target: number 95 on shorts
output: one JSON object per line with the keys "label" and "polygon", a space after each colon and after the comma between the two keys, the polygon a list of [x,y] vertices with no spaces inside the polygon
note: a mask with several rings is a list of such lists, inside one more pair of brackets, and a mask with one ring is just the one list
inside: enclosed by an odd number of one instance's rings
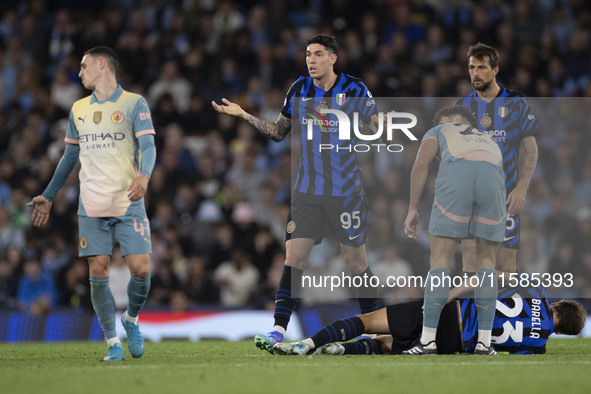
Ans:
{"label": "number 95 on shorts", "polygon": [[352,196],[348,197],[332,196],[315,196],[295,192],[292,197],[291,207],[286,230],[286,240],[294,238],[307,238],[314,239],[316,244],[320,243],[324,237],[333,236],[342,244],[353,246],[360,246],[366,242],[367,204],[364,196]]}
{"label": "number 95 on shorts", "polygon": [[111,255],[114,247],[115,237],[119,241],[121,252],[121,256],[126,256],[132,254],[151,254],[151,248],[150,224],[146,216],[132,215],[112,217],[93,217],[79,216],[79,256]]}

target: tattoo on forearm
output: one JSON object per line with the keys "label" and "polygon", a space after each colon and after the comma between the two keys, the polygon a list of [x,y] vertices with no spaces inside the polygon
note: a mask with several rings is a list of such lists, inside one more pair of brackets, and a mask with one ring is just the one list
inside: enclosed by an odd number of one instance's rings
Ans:
{"label": "tattoo on forearm", "polygon": [[275,123],[261,119],[249,114],[246,119],[246,122],[253,127],[260,133],[265,136],[275,141],[282,141],[286,136],[290,130],[290,120],[280,115],[278,119]]}
{"label": "tattoo on forearm", "polygon": [[277,130],[279,136],[282,141],[287,135],[291,129],[291,120],[281,115],[279,115],[279,117],[276,122]]}

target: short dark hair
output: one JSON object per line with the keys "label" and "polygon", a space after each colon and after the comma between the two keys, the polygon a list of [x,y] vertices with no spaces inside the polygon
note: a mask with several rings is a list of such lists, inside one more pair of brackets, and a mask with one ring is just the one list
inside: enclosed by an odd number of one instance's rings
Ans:
{"label": "short dark hair", "polygon": [[113,73],[117,72],[119,65],[119,60],[117,55],[114,50],[106,46],[97,46],[86,51],[83,55],[90,55],[94,57],[104,57],[106,60],[109,67]]}
{"label": "short dark hair", "polygon": [[476,119],[468,107],[461,105],[454,106],[448,106],[444,107],[437,111],[435,115],[432,123],[436,126],[438,125],[442,117],[450,117],[454,115],[459,115],[463,117],[472,127],[476,127],[477,123]]}
{"label": "short dark hair", "polygon": [[469,47],[467,54],[467,58],[473,57],[476,59],[483,61],[488,57],[490,65],[493,69],[498,66],[499,62],[499,54],[498,50],[491,46],[478,42],[478,43]]}
{"label": "short dark hair", "polygon": [[554,329],[556,333],[568,335],[578,335],[582,330],[585,324],[587,314],[585,309],[581,303],[573,300],[564,300],[564,299],[555,305],[553,309],[558,318],[558,324],[555,325]]}
{"label": "short dark hair", "polygon": [[336,38],[333,36],[325,35],[317,35],[309,39],[306,46],[313,44],[318,44],[322,45],[335,54],[339,55],[338,54],[339,47]]}

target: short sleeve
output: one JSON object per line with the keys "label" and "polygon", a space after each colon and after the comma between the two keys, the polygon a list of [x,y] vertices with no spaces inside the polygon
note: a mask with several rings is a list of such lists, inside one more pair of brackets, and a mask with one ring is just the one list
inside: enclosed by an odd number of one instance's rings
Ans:
{"label": "short sleeve", "polygon": [[142,97],[140,97],[135,106],[133,116],[133,127],[136,138],[149,134],[155,134],[154,128],[149,107],[146,100]]}
{"label": "short sleeve", "polygon": [[528,101],[523,97],[520,104],[521,108],[520,125],[522,139],[528,136],[536,136],[539,132],[539,127],[534,114],[530,106]]}
{"label": "short sleeve", "polygon": [[429,139],[434,139],[437,141],[439,141],[439,136],[441,127],[439,126],[431,128],[424,136],[423,135],[422,142],[423,142]]}
{"label": "short sleeve", "polygon": [[359,111],[362,115],[362,120],[368,123],[372,115],[378,115],[379,111],[376,102],[371,93],[367,87],[364,83],[360,81],[358,85],[362,88],[362,92],[359,98]]}
{"label": "short sleeve", "polygon": [[69,116],[67,129],[65,139],[64,137],[65,142],[78,145],[79,143],[79,133],[75,124],[74,117],[74,115],[73,108],[70,112]]}
{"label": "short sleeve", "polygon": [[300,77],[292,84],[286,96],[285,96],[281,112],[282,115],[288,118],[292,118],[292,100],[295,96],[296,98],[297,87],[300,86],[299,82],[305,77]]}

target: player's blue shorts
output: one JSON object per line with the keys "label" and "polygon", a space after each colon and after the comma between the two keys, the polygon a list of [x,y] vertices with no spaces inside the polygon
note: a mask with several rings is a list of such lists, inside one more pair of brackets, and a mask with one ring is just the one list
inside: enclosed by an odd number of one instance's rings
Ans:
{"label": "player's blue shorts", "polygon": [[505,177],[502,167],[485,162],[461,160],[454,160],[443,163],[435,182],[435,196],[429,226],[429,232],[434,235],[453,238],[467,238],[469,234],[491,241],[500,242],[504,240],[506,221],[506,202]]}
{"label": "player's blue shorts", "polygon": [[151,254],[151,238],[149,221],[145,213],[144,216],[134,215],[130,215],[114,217],[95,217],[79,216],[79,256],[111,255],[113,250],[116,237],[119,242],[122,257],[134,254]]}

